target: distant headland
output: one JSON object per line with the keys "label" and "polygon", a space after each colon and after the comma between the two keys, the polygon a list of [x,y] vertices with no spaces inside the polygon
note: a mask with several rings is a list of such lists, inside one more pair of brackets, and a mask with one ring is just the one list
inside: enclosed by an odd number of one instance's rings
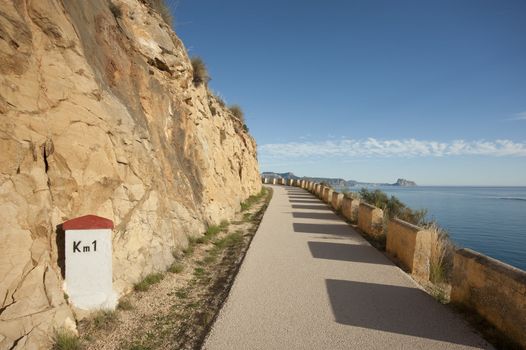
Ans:
{"label": "distant headland", "polygon": [[270,172],[263,172],[261,177],[292,179],[296,180],[298,179],[302,180],[302,179],[321,183],[322,182],[326,183],[333,187],[340,187],[371,186],[387,186],[410,187],[414,187],[418,185],[413,181],[401,178],[397,179],[396,183],[376,183],[362,182],[354,180],[347,180],[340,178],[307,177],[299,177],[291,172],[280,173]]}

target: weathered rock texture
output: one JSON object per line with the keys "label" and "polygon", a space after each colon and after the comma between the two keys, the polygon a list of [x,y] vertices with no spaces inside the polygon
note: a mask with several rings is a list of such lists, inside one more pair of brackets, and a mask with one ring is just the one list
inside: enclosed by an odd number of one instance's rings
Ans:
{"label": "weathered rock texture", "polygon": [[65,220],[87,214],[102,216],[114,220],[114,288],[120,294],[150,272],[166,268],[173,260],[172,251],[186,244],[187,236],[202,233],[207,225],[232,216],[242,201],[261,188],[254,140],[243,129],[243,124],[232,116],[204,85],[194,87],[192,67],[183,44],[157,13],[139,0],[113,0],[114,5],[121,10],[111,12],[109,0],[72,1],[48,0],[4,0],[0,5],[0,348],[43,348],[54,327],[74,326],[74,316],[62,292],[60,231],[56,227]]}

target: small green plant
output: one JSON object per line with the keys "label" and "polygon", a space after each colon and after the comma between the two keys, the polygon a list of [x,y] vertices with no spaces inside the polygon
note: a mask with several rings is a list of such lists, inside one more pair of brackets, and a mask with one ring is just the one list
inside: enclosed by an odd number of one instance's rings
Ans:
{"label": "small green plant", "polygon": [[134,289],[137,291],[147,291],[150,287],[152,285],[160,282],[164,277],[165,276],[161,273],[154,273],[147,275],[142,281],[134,285]]}
{"label": "small green plant", "polygon": [[79,339],[72,331],[65,329],[59,329],[55,331],[53,338],[54,343],[52,347],[53,350],[77,350],[81,349],[81,344]]}
{"label": "small green plant", "polygon": [[226,220],[223,220],[220,222],[220,226],[222,230],[226,230],[228,228],[229,224],[230,223]]}
{"label": "small green plant", "polygon": [[252,205],[259,201],[260,199],[266,195],[268,189],[264,188],[256,195],[253,195],[251,196],[245,201],[240,204],[241,210],[241,211],[245,211],[249,209]]}
{"label": "small green plant", "polygon": [[226,236],[221,239],[214,242],[215,248],[221,250],[235,245],[239,243],[243,240],[243,233],[240,231],[236,231]]}
{"label": "small green plant", "polygon": [[206,256],[203,260],[204,264],[209,265],[213,263],[217,260],[217,255],[214,255],[213,254]]}
{"label": "small green plant", "polygon": [[118,304],[117,307],[119,310],[128,311],[133,309],[133,306],[131,302],[127,299],[121,299]]}
{"label": "small green plant", "polygon": [[205,233],[206,236],[214,236],[218,234],[218,233],[222,231],[222,229],[220,226],[216,225],[210,225]]}
{"label": "small green plant", "polygon": [[208,73],[208,71],[204,62],[200,57],[192,57],[191,62],[193,70],[193,82],[195,86],[198,86],[202,84],[206,84],[210,81],[210,77]]}
{"label": "small green plant", "polygon": [[184,289],[179,289],[181,290],[177,290],[175,293],[176,296],[181,299],[186,299],[188,296],[188,291]]}
{"label": "small green plant", "polygon": [[180,273],[184,270],[184,266],[182,263],[174,262],[168,269],[169,272],[172,273],[176,274]]}
{"label": "small green plant", "polygon": [[204,268],[200,267],[198,267],[194,269],[194,274],[196,277],[200,277],[204,276],[206,272]]}
{"label": "small green plant", "polygon": [[244,113],[242,109],[239,105],[235,104],[230,106],[229,107],[230,112],[234,115],[234,117],[243,122],[244,120]]}
{"label": "small green plant", "polygon": [[194,246],[190,241],[188,245],[188,246],[182,250],[184,256],[189,256],[193,254],[194,250]]}
{"label": "small green plant", "polygon": [[94,325],[97,329],[109,330],[109,329],[113,328],[117,320],[117,315],[115,311],[111,310],[98,310],[93,316],[92,321]]}

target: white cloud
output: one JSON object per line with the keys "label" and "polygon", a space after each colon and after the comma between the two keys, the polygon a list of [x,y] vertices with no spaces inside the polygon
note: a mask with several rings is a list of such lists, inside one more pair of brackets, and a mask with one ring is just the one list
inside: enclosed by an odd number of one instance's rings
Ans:
{"label": "white cloud", "polygon": [[283,159],[314,157],[328,157],[332,156],[345,157],[434,157],[475,155],[480,156],[509,156],[526,157],[526,143],[516,142],[508,140],[500,140],[488,141],[482,140],[474,141],[456,140],[448,142],[441,142],[411,139],[393,140],[380,140],[373,138],[368,138],[361,140],[348,139],[338,140],[330,140],[318,142],[294,142],[274,144],[264,144],[259,147],[259,153],[263,158],[272,159],[278,158]]}
{"label": "white cloud", "polygon": [[511,118],[508,120],[526,120],[526,111],[519,113],[517,113]]}

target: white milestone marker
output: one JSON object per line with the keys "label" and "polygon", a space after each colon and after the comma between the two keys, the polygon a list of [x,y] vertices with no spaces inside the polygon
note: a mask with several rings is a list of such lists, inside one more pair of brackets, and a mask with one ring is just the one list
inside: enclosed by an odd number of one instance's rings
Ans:
{"label": "white milestone marker", "polygon": [[112,288],[112,237],[113,221],[93,215],[88,215],[67,221],[62,225],[65,232],[65,289],[71,303],[76,307],[83,310],[104,309],[114,309],[117,302],[117,297]]}

